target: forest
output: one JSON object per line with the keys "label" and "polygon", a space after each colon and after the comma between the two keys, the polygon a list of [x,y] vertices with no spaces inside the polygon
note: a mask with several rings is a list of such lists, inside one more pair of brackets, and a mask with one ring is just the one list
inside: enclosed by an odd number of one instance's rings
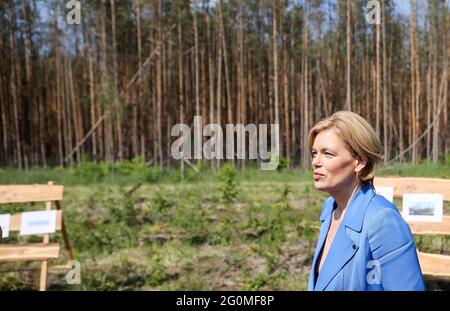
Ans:
{"label": "forest", "polygon": [[[353,0],[225,0],[214,1],[162,0],[108,1],[9,0],[0,2],[0,146],[0,165],[21,168],[37,166],[70,166],[81,161],[119,161],[142,157],[146,163],[162,168],[186,165],[170,156],[170,147],[175,138],[170,135],[171,127],[182,122],[192,127],[194,116],[201,116],[206,124],[280,124],[280,153],[291,166],[310,167],[310,158],[306,136],[314,123],[338,110],[352,110],[367,119],[376,130],[384,146],[384,163],[405,162],[419,163],[424,158],[435,163],[447,154],[450,146],[448,133],[450,32],[449,3],[443,0],[379,0],[379,22],[369,22],[375,1]],[[71,9],[69,1],[78,3],[80,23],[69,23]],[[242,167],[253,160],[246,159],[232,163]]]}

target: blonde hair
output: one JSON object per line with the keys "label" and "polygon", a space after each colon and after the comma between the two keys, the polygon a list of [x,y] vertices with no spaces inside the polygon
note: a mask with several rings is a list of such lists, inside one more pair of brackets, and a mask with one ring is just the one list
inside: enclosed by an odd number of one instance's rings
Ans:
{"label": "blonde hair", "polygon": [[377,163],[382,159],[382,146],[380,141],[374,130],[368,122],[358,114],[348,111],[338,111],[329,117],[320,121],[310,130],[308,138],[309,144],[309,149],[311,150],[315,139],[318,133],[324,130],[330,129],[334,129],[349,151],[354,155],[360,156],[363,160],[367,161],[365,167],[357,174],[357,178],[360,183],[373,183],[373,179],[375,175],[376,167]]}

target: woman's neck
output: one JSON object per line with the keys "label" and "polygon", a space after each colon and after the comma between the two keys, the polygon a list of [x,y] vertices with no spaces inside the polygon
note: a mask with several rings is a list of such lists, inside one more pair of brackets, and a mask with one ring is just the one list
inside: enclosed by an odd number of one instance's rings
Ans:
{"label": "woman's neck", "polygon": [[348,187],[344,190],[346,191],[341,191],[333,195],[337,205],[335,213],[338,215],[342,215],[352,197],[357,190],[359,186],[357,183],[356,183],[351,186],[352,187]]}

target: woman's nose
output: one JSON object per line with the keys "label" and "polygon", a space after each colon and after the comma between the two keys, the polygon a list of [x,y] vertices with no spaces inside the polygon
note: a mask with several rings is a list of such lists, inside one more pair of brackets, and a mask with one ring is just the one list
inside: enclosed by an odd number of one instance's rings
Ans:
{"label": "woman's nose", "polygon": [[319,156],[318,155],[314,155],[316,156],[313,156],[312,161],[312,165],[313,167],[317,167],[320,166]]}

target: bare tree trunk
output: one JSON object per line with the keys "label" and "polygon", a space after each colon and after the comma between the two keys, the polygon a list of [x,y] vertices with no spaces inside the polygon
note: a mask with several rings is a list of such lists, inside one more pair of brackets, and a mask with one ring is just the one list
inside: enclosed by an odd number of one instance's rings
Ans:
{"label": "bare tree trunk", "polygon": [[[180,11],[178,11],[178,69],[179,91],[179,103],[180,107],[179,114],[180,123],[183,124],[184,122],[184,101],[183,78],[183,46],[182,35],[181,20],[182,22]],[[184,159],[180,161],[180,167],[182,176],[184,176]]]}
{"label": "bare tree trunk", "polygon": [[106,0],[102,0],[101,13],[100,25],[101,29],[101,36],[102,58],[101,64],[102,80],[102,100],[105,107],[105,113],[106,115],[104,123],[105,123],[104,130],[104,159],[111,161],[113,156],[112,155],[114,149],[112,135],[112,117],[110,104],[106,101],[107,95],[108,78],[107,61],[108,57],[106,31]]}
{"label": "bare tree trunk", "polygon": [[[438,34],[439,31],[437,23],[437,18],[431,23],[431,27],[430,32],[433,39],[433,44],[430,48],[433,56],[432,85],[432,115],[435,116],[437,115],[439,107],[439,96],[438,83],[439,85],[438,77],[439,73],[438,70],[439,52],[438,41],[440,37]],[[432,134],[432,163],[435,164],[437,163],[439,154],[439,142],[440,116],[436,121],[433,127]],[[444,67],[446,64],[445,59],[444,61]],[[439,4],[437,3],[434,5],[439,6]],[[446,8],[438,8],[444,10]],[[437,11],[432,13],[437,14]],[[445,48],[445,42],[444,45]],[[443,79],[443,77],[440,78]]]}
{"label": "bare tree trunk", "polygon": [[247,112],[250,114],[246,117],[247,123],[250,119],[252,123],[254,123],[256,119],[254,116],[255,105],[254,98],[254,85],[253,80],[254,82],[253,65],[253,59],[252,55],[249,51],[248,48],[246,52],[247,62],[247,84],[248,104],[248,108]]}
{"label": "bare tree trunk", "polygon": [[[219,15],[219,20],[220,36],[222,44],[222,50],[220,53],[221,56],[223,52],[223,57],[225,77],[225,83],[227,110],[228,122],[233,124],[232,107],[231,82],[230,79],[227,48],[224,25],[221,0],[218,1]],[[221,112],[221,107],[217,107],[217,113],[219,117],[217,119],[217,123],[221,125],[221,119],[219,115]],[[235,160],[233,156],[232,162],[233,166],[235,164]],[[218,91],[216,96],[220,97],[220,91]],[[217,168],[221,167],[219,159]],[[222,59],[222,56],[219,57]],[[218,87],[219,90],[219,84]]]}
{"label": "bare tree trunk", "polygon": [[163,52],[162,43],[162,18],[163,20],[162,11],[162,0],[157,0],[158,6],[158,16],[157,39],[157,47],[160,54],[157,59],[157,73],[156,71],[157,79],[157,128],[158,150],[158,156],[159,160],[158,162],[161,169],[163,166],[163,160],[162,129],[162,122],[161,124],[162,116],[163,95],[162,76],[163,75],[162,68],[162,56]]}
{"label": "bare tree trunk", "polygon": [[[295,74],[295,69],[294,56],[292,56],[290,60],[290,81],[291,83],[290,87],[291,91],[290,93],[291,117],[291,122],[290,126],[291,132],[291,146],[298,146],[296,142],[296,117],[295,110],[296,112],[295,101]],[[291,35],[290,48],[293,52],[294,48],[294,37],[295,36]],[[291,152],[294,160],[296,156],[296,148],[292,148]],[[294,23],[291,23],[291,34],[293,33]],[[294,166],[294,163],[291,164]]]}
{"label": "bare tree trunk", "polygon": [[[284,105],[284,140],[286,147],[286,156],[290,167],[291,157],[291,142],[290,125],[291,127],[289,116],[290,111],[289,104],[289,90],[288,75],[289,71],[288,66],[287,54],[286,31],[285,32],[282,26],[282,38],[283,60],[283,91],[284,99],[283,97]],[[286,3],[283,1],[283,16],[285,9]]]}
{"label": "bare tree trunk", "polygon": [[[70,60],[67,60],[68,68],[68,72],[66,73],[68,77],[68,84],[70,96],[70,100],[69,109],[71,110],[72,120],[69,119],[68,122],[73,122],[74,130],[74,134],[76,145],[80,140],[84,136],[82,132],[82,127],[80,118],[80,114],[78,110],[79,106],[77,102],[75,94],[73,78],[72,67]],[[76,155],[77,163],[80,163],[81,158],[80,155],[80,148],[77,148]],[[69,152],[75,146],[71,144]]]}
{"label": "bare tree trunk", "polygon": [[[62,116],[63,114],[62,109],[63,111],[62,104],[63,106],[62,99],[61,72],[60,55],[58,38],[55,38],[55,70],[56,68],[55,76],[56,82],[55,80],[56,87],[54,95],[56,107],[57,119],[57,127],[58,145],[58,149],[59,161],[60,167],[64,165],[63,129]],[[57,27],[56,20],[55,21],[55,28]],[[55,35],[57,32],[55,30]]]}
{"label": "bare tree trunk", "polygon": [[[45,122],[46,112],[44,109],[44,97],[41,93],[38,104],[39,104],[39,132],[40,150],[42,162],[43,167],[47,167],[47,156],[45,142],[45,136],[46,138],[45,129]],[[49,88],[49,92],[50,94],[52,89],[50,86]],[[46,100],[50,100],[51,96],[49,96]]]}
{"label": "bare tree trunk", "polygon": [[[145,158],[145,143],[144,128],[145,128],[143,123],[144,115],[142,107],[143,95],[143,91],[142,87],[143,81],[143,75],[142,73],[139,75],[139,79],[137,87],[138,88],[137,93],[138,93],[137,102],[133,107],[133,122],[132,127],[133,145],[132,143],[133,151],[133,156],[136,156],[139,152],[139,140],[140,142],[140,154],[142,158]],[[141,22],[141,0],[136,0],[135,5],[136,23],[138,58],[138,65],[139,70],[142,70],[142,45]],[[139,124],[140,133],[138,135],[138,122]]]}
{"label": "bare tree trunk", "polygon": [[[159,143],[158,135],[158,131],[159,125],[158,120],[157,85],[158,84],[154,82],[158,79],[157,74],[157,62],[156,65],[151,67],[151,72],[149,76],[149,81],[147,82],[150,86],[150,92],[149,101],[151,104],[151,108],[152,112],[148,122],[149,126],[149,131],[151,139],[153,142],[153,152],[154,164],[157,165],[159,160],[158,153],[158,141]],[[150,33],[150,46],[158,51],[158,56],[160,58],[161,52],[158,48],[158,40],[157,35],[158,35],[157,31],[154,26]],[[158,23],[155,21],[155,25]]]}
{"label": "bare tree trunk", "polygon": [[198,34],[197,17],[197,13],[194,8],[192,12],[193,17],[194,39],[194,55],[195,59],[194,63],[195,71],[195,114],[198,116],[202,115],[201,114],[200,109],[199,80],[199,49]]}
{"label": "bare tree trunk", "polygon": [[375,80],[376,86],[376,132],[378,137],[380,136],[381,124],[381,79],[381,69],[380,58],[381,60],[380,51],[380,40],[381,26],[380,24],[376,24],[375,28],[376,32],[376,73],[375,77],[376,81]]}
{"label": "bare tree trunk", "polygon": [[[219,26],[221,35],[220,35],[222,46],[223,63],[224,67],[225,77],[225,86],[227,102],[227,113],[228,123],[234,123],[233,119],[232,110],[232,103],[231,84],[229,70],[228,57],[226,40],[225,33],[223,18],[222,6],[221,1],[218,2],[219,14]],[[234,164],[234,157],[233,159],[233,166]]]}
{"label": "bare tree trunk", "polygon": [[33,81],[33,69],[31,56],[32,50],[31,52],[32,39],[31,28],[32,26],[30,18],[30,10],[29,3],[25,2],[22,7],[23,11],[24,20],[26,21],[26,35],[24,36],[25,48],[24,54],[25,54],[26,82],[27,100],[30,104],[30,120],[29,131],[31,146],[31,160],[32,164],[37,164],[38,160],[38,141],[39,135],[35,135],[39,133],[38,121],[39,123],[39,111],[37,110],[38,106],[34,96],[32,79]]}
{"label": "bare tree trunk", "polygon": [[[243,22],[243,18],[244,10],[242,6],[242,1],[240,0],[238,2],[238,11],[239,9],[238,18],[238,44],[239,58],[237,71],[238,73],[238,100],[240,109],[240,113],[239,117],[240,121],[239,123],[246,124],[247,122],[247,105],[246,101],[247,97],[246,90],[245,70],[244,55],[244,33],[243,29],[244,27]],[[245,158],[241,163],[243,168],[245,167]]]}
{"label": "bare tree trunk", "polygon": [[[63,81],[63,86],[65,86],[61,89],[63,92],[63,112],[62,116],[63,116],[62,120],[64,136],[65,148],[65,154],[68,154],[73,147],[72,121],[71,104],[70,89],[70,85],[68,71],[69,73],[68,64],[68,59],[65,57],[63,57],[63,73],[64,73],[62,77]],[[73,164],[73,158],[71,155],[69,158],[69,165],[72,166]]]}
{"label": "bare tree trunk", "polygon": [[[93,56],[92,49],[92,45],[90,37],[90,25],[84,25],[84,31],[85,43],[87,47],[88,74],[89,80],[89,90],[90,112],[90,127],[93,128],[97,120],[95,94],[94,66]],[[96,131],[92,134],[92,153],[93,161],[96,162],[97,160],[97,136]]]}
{"label": "bare tree trunk", "polygon": [[19,73],[17,71],[18,67],[17,62],[17,58],[15,45],[14,32],[15,25],[14,12],[14,8],[12,0],[9,0],[8,18],[10,31],[9,32],[11,67],[10,90],[13,105],[14,127],[16,147],[16,162],[19,168],[22,169],[22,146],[20,129],[19,124],[19,115],[18,111],[19,103],[19,93],[17,84],[21,82],[18,78]]}
{"label": "bare tree trunk", "polygon": [[112,51],[114,78],[113,98],[115,111],[114,117],[117,139],[118,153],[118,157],[121,162],[123,159],[122,130],[121,127],[121,108],[119,94],[118,68],[117,53],[116,27],[115,0],[110,0],[111,12],[112,41]]}
{"label": "bare tree trunk", "polygon": [[[222,86],[221,77],[222,79],[222,48],[224,40],[224,35],[223,30],[222,19],[221,0],[218,0],[217,4],[218,8],[219,20],[218,40],[217,41],[218,45],[217,66],[218,66],[217,73],[217,90],[216,95],[217,99],[216,114],[216,123],[220,125],[221,123],[221,98],[222,94],[221,90]],[[220,166],[220,159],[217,159],[216,166],[217,170]],[[230,107],[227,108],[230,109]]]}
{"label": "bare tree trunk", "polygon": [[[272,0],[272,29],[273,35],[272,33],[273,45],[273,59],[274,91],[274,119],[275,117],[274,124],[280,124],[279,115],[279,102],[278,78],[279,74],[278,69],[278,44],[277,40],[278,36],[277,23],[277,4],[275,0]],[[278,137],[271,137],[271,139],[274,139],[279,142],[274,144],[280,146],[280,150],[279,151],[282,155],[280,138]]]}
{"label": "bare tree trunk", "polygon": [[200,77],[200,95],[199,93],[201,109],[200,107],[200,109],[203,120],[207,121],[208,117],[208,100],[207,69],[207,43],[205,39],[204,41],[204,47],[200,49],[200,69],[199,69],[201,74]]}
{"label": "bare tree trunk", "polygon": [[[419,72],[417,50],[416,25],[416,16],[415,12],[416,8],[415,4],[415,0],[410,0],[410,35],[411,57],[411,121],[412,133],[411,140],[411,144],[417,140],[418,134],[418,103],[420,96],[420,91]],[[413,164],[417,164],[419,159],[418,158],[418,151],[416,143],[411,150],[412,156],[412,160]]]}
{"label": "bare tree trunk", "polygon": [[[3,157],[3,161],[5,161],[1,164],[5,165],[5,166],[9,164],[8,143],[8,133],[7,114],[6,107],[7,105],[4,93],[3,86],[4,85],[3,72],[1,72],[1,67],[0,70],[0,105],[2,129],[2,137]],[[3,49],[3,40],[0,40],[0,51],[4,50]]]}
{"label": "bare tree trunk", "polygon": [[[328,106],[327,92],[322,73],[322,58],[321,54],[323,37],[322,39],[322,28],[321,23],[318,15],[317,17],[319,20],[317,20],[317,24],[319,25],[318,30],[318,41],[316,45],[316,52],[317,56],[315,61],[317,74],[318,83],[317,88],[317,97],[318,103],[317,107],[316,119],[322,119],[322,114],[329,115]],[[322,102],[322,106],[320,105]]]}
{"label": "bare tree trunk", "polygon": [[347,95],[346,99],[347,105],[347,110],[351,111],[352,109],[352,102],[351,75],[351,9],[352,5],[351,0],[347,0],[347,19],[346,36],[347,66],[346,71]]}
{"label": "bare tree trunk", "polygon": [[382,54],[383,62],[383,81],[382,79],[383,87],[383,118],[384,148],[384,164],[387,164],[390,156],[388,150],[389,145],[388,140],[388,125],[389,125],[388,121],[387,100],[387,70],[386,47],[386,40],[385,19],[385,15],[384,0],[381,3],[382,18],[381,22],[382,26],[382,41],[383,45],[382,50],[383,56]]}
{"label": "bare tree trunk", "polygon": [[[444,117],[443,115],[444,120],[448,120],[448,110],[450,103],[449,93],[450,81],[450,75],[449,71],[450,61],[450,42],[449,38],[450,28],[450,14],[449,10],[445,10],[444,29],[444,67],[445,69],[444,74],[447,79],[447,83],[445,83],[444,96]],[[450,139],[448,122],[445,121],[446,125],[445,125],[443,130],[444,144],[444,154],[447,156],[449,153],[450,143]]]}
{"label": "bare tree trunk", "polygon": [[[430,126],[432,117],[431,115],[432,111],[431,110],[433,105],[432,82],[432,70],[433,72],[432,63],[432,51],[431,53],[432,45],[432,37],[429,24],[432,22],[428,21],[426,24],[427,27],[425,31],[428,36],[428,50],[429,48],[428,57],[428,68],[426,78],[426,96],[427,114],[426,118],[427,122],[427,127]],[[431,159],[431,141],[430,130],[426,136],[426,149],[427,159]]]}
{"label": "bare tree trunk", "polygon": [[213,45],[210,26],[210,17],[208,12],[205,14],[207,31],[207,35],[208,41],[210,44],[210,46],[208,50],[208,70],[209,80],[208,78],[209,86],[209,123],[214,123],[214,76],[213,53]]}
{"label": "bare tree trunk", "polygon": [[309,101],[310,101],[309,94],[309,55],[308,51],[309,47],[309,29],[308,25],[309,21],[309,9],[306,1],[304,1],[304,18],[303,41],[304,48],[303,59],[303,66],[304,70],[303,75],[303,122],[302,126],[303,130],[302,139],[302,150],[303,154],[302,159],[302,165],[303,169],[307,169],[309,166],[309,155],[310,151],[308,149],[307,139],[309,128],[309,116],[310,112]]}
{"label": "bare tree trunk", "polygon": [[[340,31],[336,31],[335,43],[334,50],[334,63],[332,67],[333,73],[333,80],[338,81],[341,76],[340,70],[341,65],[340,42],[341,40]],[[333,93],[333,109],[336,105],[341,99],[341,92],[340,88],[334,88]],[[340,24],[340,16],[342,9],[341,4],[342,6],[342,1],[338,1],[336,4],[336,24],[338,28]]]}

